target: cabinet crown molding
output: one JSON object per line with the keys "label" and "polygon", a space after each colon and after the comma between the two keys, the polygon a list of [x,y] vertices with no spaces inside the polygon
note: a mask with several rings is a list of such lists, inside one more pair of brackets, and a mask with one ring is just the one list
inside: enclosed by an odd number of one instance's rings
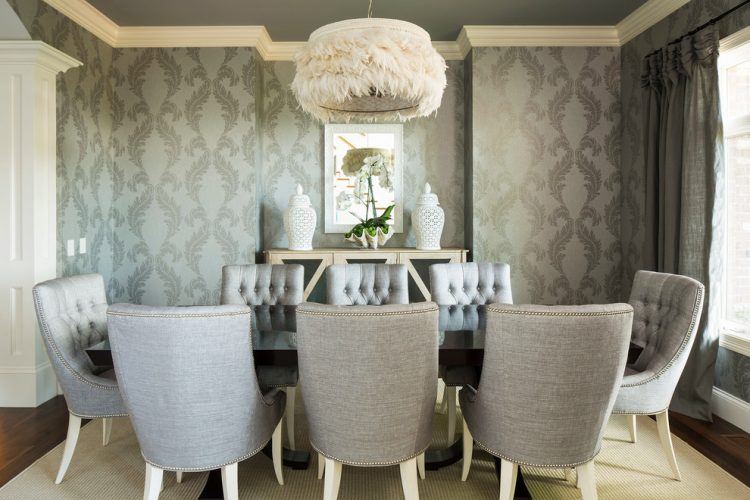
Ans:
{"label": "cabinet crown molding", "polygon": [[36,64],[56,73],[65,71],[71,68],[81,66],[81,62],[61,51],[41,41],[23,40],[21,41],[0,41],[0,64]]}

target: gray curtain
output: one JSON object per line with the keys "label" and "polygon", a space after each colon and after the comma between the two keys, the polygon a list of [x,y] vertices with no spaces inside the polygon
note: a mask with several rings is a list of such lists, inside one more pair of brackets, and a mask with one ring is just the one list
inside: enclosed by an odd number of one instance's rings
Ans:
{"label": "gray curtain", "polygon": [[701,324],[688,362],[673,398],[670,409],[700,419],[711,420],[710,400],[714,379],[714,367],[718,348],[717,307],[720,286],[723,201],[723,144],[717,63],[719,35],[714,25],[646,57],[642,78],[645,118],[645,233],[644,264],[647,269],[690,276],[706,285],[706,298]]}

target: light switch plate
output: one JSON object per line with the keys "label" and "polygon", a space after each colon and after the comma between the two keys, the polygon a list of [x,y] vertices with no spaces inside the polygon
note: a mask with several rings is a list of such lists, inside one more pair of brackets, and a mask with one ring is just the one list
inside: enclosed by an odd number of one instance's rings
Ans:
{"label": "light switch plate", "polygon": [[87,250],[86,242],[86,238],[80,238],[79,241],[79,254],[85,254]]}
{"label": "light switch plate", "polygon": [[68,240],[67,241],[67,257],[71,257],[75,256],[75,241],[71,239],[70,239]]}

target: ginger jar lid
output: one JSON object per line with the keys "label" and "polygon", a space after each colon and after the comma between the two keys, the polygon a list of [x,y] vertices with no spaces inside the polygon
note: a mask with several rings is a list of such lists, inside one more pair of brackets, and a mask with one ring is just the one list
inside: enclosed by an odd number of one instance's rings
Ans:
{"label": "ginger jar lid", "polygon": [[292,195],[289,199],[289,206],[305,207],[312,206],[308,195],[303,194],[303,188],[301,184],[297,184],[296,190],[296,194]]}
{"label": "ginger jar lid", "polygon": [[429,205],[438,206],[438,196],[434,193],[431,192],[431,187],[429,183],[425,183],[424,190],[422,194],[418,198],[417,205]]}

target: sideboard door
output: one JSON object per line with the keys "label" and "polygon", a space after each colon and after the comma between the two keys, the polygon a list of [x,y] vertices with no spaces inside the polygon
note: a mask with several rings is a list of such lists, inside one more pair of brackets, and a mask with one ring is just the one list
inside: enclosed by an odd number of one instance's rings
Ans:
{"label": "sideboard door", "polygon": [[394,264],[398,263],[398,253],[386,250],[356,250],[352,251],[335,251],[333,257],[334,264],[380,263],[385,264]]}
{"label": "sideboard door", "polygon": [[410,302],[431,301],[429,273],[429,267],[434,264],[447,263],[459,263],[465,261],[465,254],[462,250],[454,251],[443,250],[432,252],[425,251],[405,252],[399,252],[399,263],[406,265],[410,280],[409,285],[409,292]]}
{"label": "sideboard door", "polygon": [[305,301],[325,302],[325,283],[324,276],[325,270],[329,265],[333,264],[333,254],[330,252],[300,251],[298,252],[270,251],[266,253],[266,261],[271,264],[299,264],[303,266],[304,270],[304,287],[303,297]]}

